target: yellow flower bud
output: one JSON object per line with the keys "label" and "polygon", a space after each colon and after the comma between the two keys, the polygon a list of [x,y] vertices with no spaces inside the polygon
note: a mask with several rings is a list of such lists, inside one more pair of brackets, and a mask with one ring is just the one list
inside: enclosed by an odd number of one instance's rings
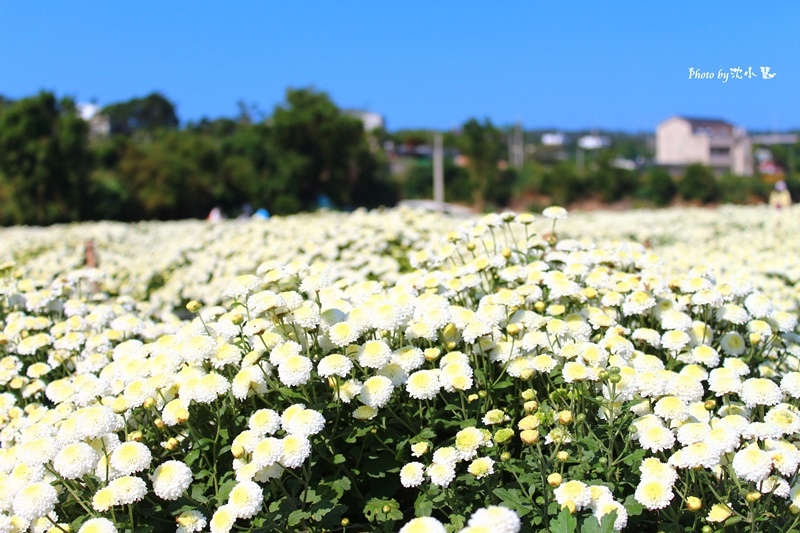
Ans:
{"label": "yellow flower bud", "polygon": [[567,509],[568,509],[571,514],[575,514],[576,510],[576,505],[574,501],[572,500],[566,500],[562,506],[562,509],[566,508]]}
{"label": "yellow flower bud", "polygon": [[132,441],[139,442],[143,439],[143,435],[142,432],[137,430],[132,432],[128,435],[128,441]]}
{"label": "yellow flower bud", "polygon": [[750,333],[749,335],[749,339],[750,343],[754,345],[760,343],[761,339],[762,338],[760,334],[756,333]]}
{"label": "yellow flower bud", "polygon": [[518,324],[514,323],[510,324],[506,327],[506,329],[507,333],[512,336],[516,336],[521,330]]}
{"label": "yellow flower bud", "polygon": [[190,301],[186,304],[186,308],[189,312],[193,313],[197,312],[201,308],[201,304],[197,301],[194,300]]}
{"label": "yellow flower bud", "polygon": [[546,307],[546,304],[542,301],[538,301],[534,304],[534,308],[536,311],[541,313]]}
{"label": "yellow flower bud", "polygon": [[581,292],[588,299],[592,299],[596,297],[598,293],[596,289],[592,287],[584,287]]}
{"label": "yellow flower bud", "polygon": [[745,498],[747,502],[752,503],[753,503],[761,499],[762,495],[760,492],[756,491],[752,491],[747,494]]}
{"label": "yellow flower bud", "polygon": [[694,496],[687,497],[687,507],[689,511],[694,512],[699,511],[702,507],[702,502],[699,498]]}
{"label": "yellow flower bud", "polygon": [[506,247],[501,252],[502,256],[507,259],[511,257],[512,253],[512,251],[510,248]]}
{"label": "yellow flower bud", "polygon": [[557,453],[556,457],[558,461],[562,462],[566,462],[569,458],[569,453],[566,451],[561,450]]}
{"label": "yellow flower bud", "polygon": [[157,418],[154,422],[154,424],[158,429],[162,429],[165,427],[165,423],[164,422],[161,418]]}
{"label": "yellow flower bud", "polygon": [[242,456],[245,452],[245,450],[243,446],[237,444],[237,445],[232,446],[231,450],[231,454],[232,454],[234,458],[238,458]]}
{"label": "yellow flower bud", "polygon": [[244,318],[242,314],[240,313],[234,313],[231,317],[231,322],[235,325],[240,325],[244,322]]}
{"label": "yellow flower bud", "polygon": [[520,436],[521,441],[525,444],[528,445],[534,444],[538,442],[540,435],[538,430],[531,429],[521,431]]}
{"label": "yellow flower bud", "polygon": [[523,405],[525,411],[528,412],[533,413],[537,411],[539,406],[538,402],[534,400],[530,400],[532,401],[526,401]]}
{"label": "yellow flower bud", "polygon": [[532,415],[527,415],[520,420],[517,427],[521,430],[530,430],[535,429],[539,427],[540,422],[538,418]]}
{"label": "yellow flower bud", "polygon": [[571,424],[573,420],[573,416],[571,412],[567,410],[565,410],[558,413],[558,422],[563,425],[567,425]]}
{"label": "yellow flower bud", "polygon": [[522,399],[527,401],[532,400],[536,397],[536,393],[533,389],[529,388],[530,389],[527,389],[521,393],[521,397]]}
{"label": "yellow flower bud", "polygon": [[560,473],[551,473],[547,478],[547,482],[550,486],[555,488],[559,486],[562,482],[563,479]]}
{"label": "yellow flower bud", "polygon": [[147,409],[151,409],[155,407],[156,403],[155,399],[151,397],[149,397],[143,402],[143,406]]}

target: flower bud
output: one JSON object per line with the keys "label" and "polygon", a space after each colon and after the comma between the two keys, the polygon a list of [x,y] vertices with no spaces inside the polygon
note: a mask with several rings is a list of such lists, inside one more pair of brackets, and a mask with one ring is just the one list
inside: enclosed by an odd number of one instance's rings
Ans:
{"label": "flower bud", "polygon": [[505,462],[511,459],[511,455],[508,451],[501,453],[500,457],[500,461]]}
{"label": "flower bud", "polygon": [[161,418],[157,418],[156,420],[155,418],[154,424],[158,429],[162,429],[165,427],[165,423],[164,422]]}
{"label": "flower bud", "polygon": [[237,445],[232,446],[231,450],[231,454],[232,454],[234,458],[238,458],[242,456],[245,452],[245,450],[243,446],[237,444]]}
{"label": "flower bud", "polygon": [[350,524],[350,520],[347,518],[342,518],[340,523],[342,527],[346,527]]}
{"label": "flower bud", "polygon": [[747,494],[745,498],[747,502],[752,503],[753,503],[761,499],[762,495],[760,492],[756,491],[752,491]]}
{"label": "flower bud", "polygon": [[597,293],[598,294],[596,289],[592,287],[584,287],[581,292],[588,299],[592,299],[597,297]]}
{"label": "flower bud", "polygon": [[538,442],[540,435],[538,430],[531,429],[521,431],[520,436],[521,441],[525,444],[528,445],[534,444]]}
{"label": "flower bud", "polygon": [[471,242],[468,242],[466,246],[467,250],[471,252],[475,250],[476,246],[474,242],[470,241]]}
{"label": "flower bud", "polygon": [[545,303],[541,301],[537,301],[534,305],[534,309],[538,312],[542,312],[545,309],[546,305]]}
{"label": "flower bud", "polygon": [[708,411],[712,411],[716,406],[716,401],[714,400],[707,400],[704,404],[704,409]]}
{"label": "flower bud", "polygon": [[539,404],[538,402],[534,400],[529,400],[531,401],[526,401],[523,405],[525,411],[530,413],[534,413],[538,410]]}
{"label": "flower bud", "polygon": [[521,330],[518,324],[514,323],[510,324],[506,327],[507,334],[512,336],[516,336]]}
{"label": "flower bud", "polygon": [[547,478],[547,482],[550,486],[555,488],[559,486],[562,482],[563,479],[560,473],[551,473]]}
{"label": "flower bud", "polygon": [[619,366],[612,366],[608,368],[609,373],[612,374],[620,374],[621,370]]}
{"label": "flower bud", "polygon": [[569,458],[569,452],[565,451],[562,450],[557,453],[556,457],[558,461],[562,462],[566,462]]}
{"label": "flower bud", "polygon": [[166,449],[171,451],[176,449],[179,445],[179,441],[176,438],[172,437],[168,439],[164,445]]}
{"label": "flower bud", "polygon": [[604,381],[608,379],[610,375],[608,371],[604,370],[601,370],[598,374],[598,378],[602,381]]}
{"label": "flower bud", "polygon": [[242,314],[240,313],[234,313],[231,317],[231,322],[235,325],[240,325],[244,322],[244,318]]}
{"label": "flower bud", "polygon": [[687,497],[687,507],[689,511],[694,512],[699,511],[702,507],[702,502],[699,498],[694,496]]}
{"label": "flower bud", "polygon": [[430,362],[434,361],[439,358],[441,351],[437,348],[429,348],[425,350],[424,351],[424,355],[426,360]]}
{"label": "flower bud", "polygon": [[513,437],[514,433],[513,429],[507,428],[503,428],[498,430],[495,434],[493,438],[495,443],[500,444],[504,443],[508,441]]}
{"label": "flower bud", "polygon": [[576,510],[576,505],[574,501],[572,500],[569,500],[565,501],[561,508],[564,509],[564,508],[568,509],[571,514],[575,514]]}
{"label": "flower bud", "polygon": [[526,401],[533,400],[536,396],[536,394],[534,390],[530,388],[529,388],[521,392],[521,398]]}
{"label": "flower bud", "polygon": [[621,379],[621,378],[620,374],[611,374],[608,379],[610,383],[615,384],[616,384],[620,383]]}
{"label": "flower bud", "polygon": [[762,338],[760,334],[756,333],[750,333],[749,336],[749,340],[752,345],[754,345],[760,343]]}
{"label": "flower bud", "polygon": [[147,397],[143,403],[143,407],[147,409],[151,409],[155,407],[156,403],[155,399],[152,397]]}
{"label": "flower bud", "polygon": [[186,309],[190,312],[195,314],[201,308],[201,304],[197,301],[195,300],[191,300],[193,301],[189,301],[186,305]]}
{"label": "flower bud", "polygon": [[573,421],[573,415],[569,410],[565,410],[558,413],[558,422],[562,425],[570,425]]}
{"label": "flower bud", "polygon": [[472,403],[474,401],[478,400],[479,398],[478,394],[472,393],[474,394],[470,394],[467,398],[468,403]]}

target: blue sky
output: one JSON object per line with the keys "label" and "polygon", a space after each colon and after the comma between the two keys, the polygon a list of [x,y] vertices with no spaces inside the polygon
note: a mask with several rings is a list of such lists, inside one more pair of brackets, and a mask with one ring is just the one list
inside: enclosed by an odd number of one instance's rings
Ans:
{"label": "blue sky", "polygon": [[[161,91],[176,104],[181,121],[236,115],[240,99],[268,113],[282,101],[287,87],[313,86],[328,93],[342,107],[366,109],[384,114],[389,130],[416,127],[452,129],[471,117],[488,117],[499,125],[520,121],[527,128],[596,128],[651,132],[657,123],[675,114],[726,119],[752,130],[782,130],[800,127],[800,55],[797,48],[800,1],[774,0],[761,7],[754,1],[726,0],[653,2],[525,1],[485,2],[415,1],[213,2],[209,1],[65,2],[27,0],[0,2],[0,94],[16,99],[44,89],[103,105]],[[716,75],[737,67],[752,67],[757,77],[721,81]],[[714,79],[689,79],[689,67],[714,73]],[[761,78],[760,66],[768,66],[776,76],[768,81]]]}

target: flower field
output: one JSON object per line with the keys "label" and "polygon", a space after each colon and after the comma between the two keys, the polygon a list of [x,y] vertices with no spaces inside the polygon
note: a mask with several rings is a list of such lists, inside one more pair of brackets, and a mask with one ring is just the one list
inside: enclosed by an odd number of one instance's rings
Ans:
{"label": "flower field", "polygon": [[[800,339],[798,328],[800,291],[800,208],[774,213],[763,207],[572,213],[553,206],[540,215],[504,213],[466,219],[402,209],[310,214],[261,221],[100,223],[0,230],[0,532],[390,531],[429,532],[800,531]],[[97,267],[85,265],[88,240],[97,254]]]}

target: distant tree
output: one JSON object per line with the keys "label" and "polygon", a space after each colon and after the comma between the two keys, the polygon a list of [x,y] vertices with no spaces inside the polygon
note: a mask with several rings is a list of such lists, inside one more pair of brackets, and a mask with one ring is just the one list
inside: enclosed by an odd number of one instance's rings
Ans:
{"label": "distant tree", "polygon": [[129,135],[137,131],[143,131],[151,133],[159,129],[176,129],[179,123],[174,104],[159,93],[155,92],[145,97],[133,99],[129,101],[110,105],[102,109],[101,113],[108,116],[112,135],[117,134]]}
{"label": "distant tree", "polygon": [[656,167],[650,169],[644,177],[644,181],[641,191],[641,196],[659,206],[664,206],[669,204],[674,198],[677,193],[677,186],[674,180],[668,171],[662,168]]}
{"label": "distant tree", "polygon": [[88,124],[78,116],[73,101],[67,98],[58,101],[52,93],[42,92],[36,96],[19,100],[0,110],[0,220],[13,223],[40,224],[84,219],[86,212],[87,181],[91,163],[88,141]]}
{"label": "distant tree", "polygon": [[461,153],[467,158],[467,169],[472,183],[473,195],[473,203],[476,209],[483,210],[485,205],[488,188],[498,179],[498,164],[504,152],[501,133],[492,123],[490,119],[484,119],[483,124],[472,117],[462,127],[458,142]]}
{"label": "distant tree", "polygon": [[593,169],[588,177],[594,193],[599,194],[603,202],[611,202],[616,201],[633,192],[636,185],[636,175],[633,171],[616,167],[613,163],[616,156],[615,152],[611,150],[604,150],[599,153]]}
{"label": "distant tree", "polygon": [[694,163],[686,167],[684,175],[678,184],[678,191],[684,200],[695,201],[706,203],[716,200],[718,193],[718,187],[717,180],[711,168],[698,163]]}
{"label": "distant tree", "polygon": [[325,195],[336,205],[343,207],[357,205],[373,205],[389,193],[380,177],[377,162],[367,143],[362,121],[341,112],[325,93],[307,89],[288,89],[285,103],[277,107],[269,121],[276,150],[276,172],[288,180],[284,182],[292,185],[296,198],[303,209],[314,208],[320,195]]}

